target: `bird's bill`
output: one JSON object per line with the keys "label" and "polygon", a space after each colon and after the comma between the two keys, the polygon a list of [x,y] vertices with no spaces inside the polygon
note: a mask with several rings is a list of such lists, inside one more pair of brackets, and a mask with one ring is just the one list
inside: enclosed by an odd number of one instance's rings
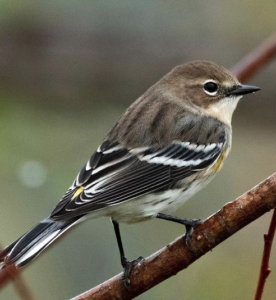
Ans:
{"label": "bird's bill", "polygon": [[228,95],[243,95],[251,93],[253,93],[260,90],[260,88],[255,86],[247,85],[240,85],[236,87],[234,87],[236,88],[228,92]]}

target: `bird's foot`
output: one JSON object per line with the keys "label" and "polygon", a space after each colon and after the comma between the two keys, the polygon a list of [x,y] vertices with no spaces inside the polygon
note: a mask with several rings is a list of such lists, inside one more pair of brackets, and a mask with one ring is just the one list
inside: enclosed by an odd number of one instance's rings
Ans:
{"label": "bird's foot", "polygon": [[122,261],[122,265],[124,269],[123,275],[122,278],[123,283],[127,289],[131,291],[130,283],[131,285],[130,276],[131,272],[134,266],[141,263],[141,262],[145,259],[141,256],[136,259],[132,261],[128,261],[126,258]]}
{"label": "bird's foot", "polygon": [[201,219],[183,219],[183,225],[185,225],[186,231],[186,236],[191,236],[193,232],[194,228],[195,227],[199,224],[203,222],[202,221]]}
{"label": "bird's foot", "polygon": [[165,220],[174,222],[180,224],[185,225],[186,228],[185,241],[188,248],[191,249],[189,246],[190,238],[193,232],[194,227],[195,227],[203,221],[200,219],[184,219],[168,215],[162,213],[158,213],[156,217],[157,218]]}
{"label": "bird's foot", "polygon": [[189,248],[187,249],[191,249],[191,242],[190,244],[191,237],[193,233],[195,227],[201,223],[202,223],[202,220],[200,219],[184,219],[183,222],[186,228],[186,232],[185,237],[184,235],[186,246]]}

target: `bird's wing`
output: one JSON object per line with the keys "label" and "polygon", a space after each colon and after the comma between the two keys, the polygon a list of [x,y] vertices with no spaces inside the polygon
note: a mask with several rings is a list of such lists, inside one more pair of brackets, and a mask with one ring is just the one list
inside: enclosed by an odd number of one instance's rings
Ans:
{"label": "bird's wing", "polygon": [[113,143],[106,140],[92,156],[80,172],[72,185],[51,214],[52,218],[61,220],[88,213],[108,206],[115,205],[127,200],[153,192],[163,190],[174,184],[177,180],[182,179],[198,171],[209,167],[216,162],[223,150],[224,143],[210,143],[206,145],[179,141],[174,141],[165,147],[144,147],[131,149],[127,149],[118,142]]}

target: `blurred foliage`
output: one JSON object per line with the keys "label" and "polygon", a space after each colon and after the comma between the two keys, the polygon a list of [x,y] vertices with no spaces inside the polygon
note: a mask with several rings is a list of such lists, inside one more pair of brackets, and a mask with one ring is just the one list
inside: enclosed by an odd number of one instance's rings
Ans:
{"label": "blurred foliage", "polygon": [[[197,59],[213,60],[229,68],[275,30],[276,2],[272,0],[262,1],[181,1],[177,0],[165,1],[29,1],[1,0],[0,5],[0,98],[1,189],[0,212],[1,243],[6,245],[47,216],[67,189],[82,166],[126,107],[175,65]],[[276,61],[257,76],[251,83],[262,87],[262,92],[247,97],[239,106],[233,120],[233,150],[219,176],[203,191],[198,194],[178,211],[176,215],[191,218],[204,218],[275,171],[275,154],[276,102],[275,83]],[[113,229],[108,219],[102,218],[89,221],[73,230],[25,269],[24,276],[38,299],[68,299],[103,281],[121,271],[119,256]],[[144,294],[138,299],[211,299],[248,299],[253,297],[257,281],[263,244],[262,233],[268,230],[269,214],[241,231],[195,263],[191,267]],[[185,231],[181,226],[157,220],[132,226],[122,225],[122,235],[128,258],[133,259],[140,255],[146,256],[162,247]],[[28,185],[22,178],[22,172],[35,161],[46,177],[36,186]],[[271,267],[273,271],[268,280],[264,296],[266,300],[275,299],[276,249],[274,245]],[[0,299],[18,299],[11,283],[0,292]]]}

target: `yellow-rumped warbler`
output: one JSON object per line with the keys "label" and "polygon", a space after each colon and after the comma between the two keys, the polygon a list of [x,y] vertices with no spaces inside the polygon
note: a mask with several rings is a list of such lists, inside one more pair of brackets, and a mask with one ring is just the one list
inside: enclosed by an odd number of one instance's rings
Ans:
{"label": "yellow-rumped warbler", "polygon": [[32,260],[57,238],[73,225],[85,219],[88,214],[92,217],[107,216],[112,218],[126,279],[134,262],[129,262],[125,257],[119,230],[119,222],[133,223],[153,218],[164,219],[184,224],[188,228],[197,223],[192,220],[180,219],[164,214],[173,212],[181,205],[209,182],[220,168],[231,147],[231,118],[234,110],[242,95],[258,91],[258,87],[243,85],[226,69],[214,63],[205,61],[195,61],[175,68],[149,89],[129,107],[120,118],[99,147],[82,169],[71,186],[50,215],[38,225],[0,252],[0,268],[13,264],[17,267],[22,267]]}

